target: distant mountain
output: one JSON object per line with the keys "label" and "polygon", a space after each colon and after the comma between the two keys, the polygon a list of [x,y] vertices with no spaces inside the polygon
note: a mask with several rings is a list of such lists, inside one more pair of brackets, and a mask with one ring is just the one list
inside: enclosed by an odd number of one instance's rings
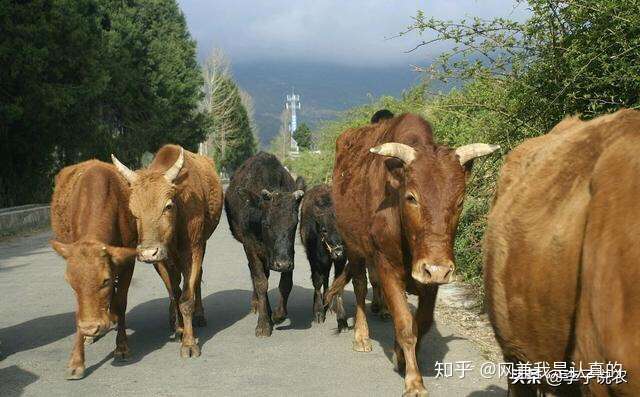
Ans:
{"label": "distant mountain", "polygon": [[303,122],[313,127],[324,121],[333,119],[342,111],[352,107],[369,102],[373,98],[383,95],[391,95],[396,96],[419,81],[420,75],[410,69],[409,65],[379,68],[346,66],[333,64],[268,62],[269,63],[242,63],[233,65],[233,74],[241,87],[250,93],[254,100],[257,125],[262,146],[267,147],[272,138],[277,135],[280,125],[280,115],[284,107],[285,96],[294,88],[296,93],[300,95],[302,109],[298,114],[299,123]]}

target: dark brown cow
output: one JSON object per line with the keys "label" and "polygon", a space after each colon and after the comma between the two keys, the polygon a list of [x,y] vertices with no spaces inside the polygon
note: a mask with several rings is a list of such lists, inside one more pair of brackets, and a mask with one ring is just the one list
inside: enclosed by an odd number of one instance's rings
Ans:
{"label": "dark brown cow", "polygon": [[[148,168],[134,172],[112,157],[114,164],[131,185],[130,209],[137,220],[137,229],[139,234],[138,259],[145,262],[153,263],[164,282],[170,295],[170,330],[182,335],[181,357],[199,357],[200,350],[193,331],[193,325],[206,325],[201,297],[202,262],[205,252],[206,242],[219,223],[223,202],[223,190],[213,162],[210,158],[189,152],[176,145],[166,145],[159,150]],[[179,286],[180,277],[179,271],[184,279],[182,293]],[[182,319],[175,311],[177,301]]]}
{"label": "dark brown cow", "polygon": [[56,240],[51,241],[52,246],[67,262],[65,277],[75,293],[77,302],[76,323],[77,329],[75,342],[68,366],[67,379],[79,379],[83,377],[85,368],[84,351],[84,337],[92,338],[104,335],[117,321],[117,332],[115,358],[126,358],[129,354],[125,321],[127,294],[134,268],[136,249],[137,236],[134,219],[128,208],[129,190],[127,184],[112,165],[94,160],[63,168],[56,177],[51,207],[51,223]]}
{"label": "dark brown cow", "polygon": [[[468,145],[455,150],[434,143],[431,128],[425,120],[414,114],[405,114],[394,118],[381,120],[376,124],[346,131],[338,138],[332,188],[339,230],[345,242],[349,263],[343,276],[335,281],[328,295],[330,300],[352,276],[357,302],[354,347],[355,351],[371,351],[371,346],[365,314],[365,298],[367,291],[365,264],[375,269],[394,322],[396,341],[396,356],[400,371],[406,368],[405,396],[420,396],[426,393],[416,359],[416,349],[422,337],[431,326],[438,283],[448,283],[454,270],[453,253],[453,242],[472,159],[492,152],[499,147],[482,144]],[[415,317],[409,311],[405,291],[419,295],[419,304]]]}
{"label": "dark brown cow", "polygon": [[[640,112],[627,110],[586,122],[571,118],[564,120],[547,135],[527,140],[510,153],[501,171],[496,198],[490,213],[484,242],[485,282],[490,318],[505,358],[512,362],[563,362],[589,368],[591,362],[619,362],[627,372],[628,384],[604,385],[592,380],[588,386],[564,385],[552,391],[561,395],[578,394],[640,396],[640,289],[636,286],[640,275],[640,220],[640,160]],[[536,395],[536,385],[509,385],[513,395]],[[553,389],[544,384],[540,388],[546,392]]]}

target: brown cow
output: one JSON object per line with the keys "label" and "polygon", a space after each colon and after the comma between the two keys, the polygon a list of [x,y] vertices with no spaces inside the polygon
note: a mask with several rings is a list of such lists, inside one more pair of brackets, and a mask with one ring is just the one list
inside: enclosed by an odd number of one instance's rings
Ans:
{"label": "brown cow", "polygon": [[84,375],[84,337],[92,338],[104,335],[117,321],[117,332],[115,358],[126,358],[129,354],[125,321],[127,294],[133,272],[136,253],[135,247],[137,240],[135,221],[128,208],[129,188],[113,165],[94,160],[63,168],[56,177],[51,207],[51,223],[56,240],[51,241],[52,246],[67,262],[65,278],[74,290],[77,302],[76,324],[77,328],[75,342],[68,366],[67,379],[81,379]]}
{"label": "brown cow", "polygon": [[[405,114],[394,118],[381,120],[376,124],[345,131],[338,139],[336,146],[336,161],[333,174],[333,193],[339,230],[345,242],[349,262],[346,272],[332,284],[327,300],[332,299],[352,276],[357,303],[354,347],[355,351],[371,351],[371,346],[364,308],[367,291],[365,264],[375,269],[394,322],[396,341],[396,357],[400,371],[406,368],[405,396],[422,396],[426,393],[416,359],[416,350],[422,337],[432,325],[434,305],[438,285],[449,281],[454,270],[453,255],[453,242],[472,159],[492,152],[499,147],[482,144],[469,145],[454,150],[434,143],[430,125],[418,115]],[[415,317],[409,311],[405,291],[419,295],[419,304]]]}
{"label": "brown cow", "polygon": [[[176,145],[166,145],[159,150],[148,168],[134,172],[112,157],[114,164],[131,185],[130,209],[137,220],[137,229],[139,234],[138,259],[145,262],[153,263],[165,284],[171,300],[170,311],[170,330],[182,335],[181,357],[199,357],[200,349],[193,331],[193,325],[205,326],[201,295],[202,262],[205,252],[206,242],[219,223],[223,201],[223,190],[213,162],[210,158],[189,152]],[[183,291],[179,292],[180,275],[184,278]],[[176,317],[176,301],[181,315]]]}
{"label": "brown cow", "polygon": [[[640,396],[640,289],[636,286],[640,275],[640,222],[638,218],[640,211],[640,112],[626,110],[585,122],[573,117],[562,121],[547,135],[527,140],[510,153],[501,171],[496,197],[490,213],[484,242],[485,284],[490,318],[506,360],[513,362],[563,362],[588,367],[591,362],[619,362],[628,373],[628,384],[604,385],[592,380],[588,386],[562,385],[554,390],[546,384],[541,385],[541,391],[551,391],[563,395],[580,394]],[[513,395],[536,395],[536,385],[509,384]]]}

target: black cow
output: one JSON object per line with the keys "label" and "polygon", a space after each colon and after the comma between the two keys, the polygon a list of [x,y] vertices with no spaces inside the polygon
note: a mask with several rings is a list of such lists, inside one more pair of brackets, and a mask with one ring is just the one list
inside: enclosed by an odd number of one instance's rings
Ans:
{"label": "black cow", "polygon": [[[295,234],[298,221],[298,206],[304,194],[304,181],[300,177],[298,182],[302,189],[298,188],[292,177],[275,156],[261,152],[245,161],[233,175],[225,197],[225,208],[230,228],[234,238],[243,244],[252,278],[254,290],[252,301],[253,312],[258,312],[258,323],[256,327],[256,336],[271,336],[273,325],[284,321],[287,315],[287,300],[293,285],[292,277],[294,265],[294,248]],[[281,273],[279,288],[281,298],[279,307],[272,313],[267,294],[270,269]]]}
{"label": "black cow", "polygon": [[[345,266],[346,260],[343,241],[337,230],[335,212],[331,195],[331,188],[325,183],[314,187],[307,191],[301,205],[300,234],[311,268],[311,276],[315,291],[313,309],[315,321],[321,323],[325,321],[326,310],[323,304],[324,300],[323,290],[328,290],[329,275],[333,264],[334,267],[334,277],[338,277],[342,272]],[[341,293],[334,301],[334,308],[337,318],[339,331],[347,328],[346,315],[343,305]]]}

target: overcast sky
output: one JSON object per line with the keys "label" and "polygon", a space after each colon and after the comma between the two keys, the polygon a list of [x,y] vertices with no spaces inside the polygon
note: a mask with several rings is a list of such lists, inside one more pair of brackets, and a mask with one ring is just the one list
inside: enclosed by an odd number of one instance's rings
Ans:
{"label": "overcast sky", "polygon": [[521,17],[526,11],[522,5],[514,11],[515,0],[289,0],[178,0],[187,18],[192,36],[197,40],[200,58],[215,47],[222,48],[234,64],[240,62],[291,59],[313,62],[323,61],[351,65],[389,66],[399,64],[416,63],[428,57],[433,50],[421,49],[419,53],[407,54],[403,53],[421,40],[417,34],[394,39],[388,39],[406,28],[418,9],[424,10],[427,15],[445,19],[457,19],[467,16],[490,17],[494,16]]}

